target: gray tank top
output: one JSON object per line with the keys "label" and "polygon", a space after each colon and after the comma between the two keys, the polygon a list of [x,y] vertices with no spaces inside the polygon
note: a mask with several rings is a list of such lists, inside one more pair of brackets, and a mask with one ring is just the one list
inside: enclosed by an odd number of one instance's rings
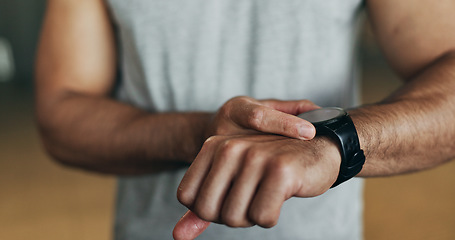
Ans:
{"label": "gray tank top", "polygon": [[[309,99],[322,106],[350,107],[357,103],[358,88],[355,76],[355,48],[361,0],[149,0],[107,0],[118,30],[121,76],[118,99],[151,112],[180,111],[214,111],[233,96],[246,95],[256,98],[299,99]],[[197,239],[347,239],[351,240],[362,239],[362,179],[353,179],[320,196],[312,198],[292,198],[284,203],[278,224],[270,229],[255,228],[235,229],[213,224]],[[176,189],[185,171],[181,170],[145,176],[119,178],[115,226],[115,240],[172,239],[172,228],[186,210],[176,199]]]}

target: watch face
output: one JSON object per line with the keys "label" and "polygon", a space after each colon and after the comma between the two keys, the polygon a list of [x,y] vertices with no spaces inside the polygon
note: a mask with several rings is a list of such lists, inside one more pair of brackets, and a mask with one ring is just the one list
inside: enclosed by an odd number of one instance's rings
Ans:
{"label": "watch face", "polygon": [[322,108],[303,113],[297,116],[308,121],[312,123],[317,123],[326,121],[340,117],[346,114],[346,113],[343,109],[334,107],[330,107],[326,108]]}

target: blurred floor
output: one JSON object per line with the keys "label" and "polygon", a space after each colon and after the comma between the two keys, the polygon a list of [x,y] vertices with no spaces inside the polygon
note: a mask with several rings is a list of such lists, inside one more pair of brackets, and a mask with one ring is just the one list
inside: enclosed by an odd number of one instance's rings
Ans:
{"label": "blurred floor", "polygon": [[[113,177],[101,176],[64,168],[52,162],[42,151],[33,121],[31,88],[18,86],[9,83],[0,83],[0,240],[106,240],[111,238],[111,227],[113,214],[114,192],[115,181]],[[397,177],[367,180],[365,198],[365,240],[406,240],[431,239],[444,240],[455,239],[455,161],[438,168],[421,173]],[[363,95],[365,102],[372,102],[381,99],[400,84],[392,74],[384,69],[383,62],[373,63],[366,69]]]}

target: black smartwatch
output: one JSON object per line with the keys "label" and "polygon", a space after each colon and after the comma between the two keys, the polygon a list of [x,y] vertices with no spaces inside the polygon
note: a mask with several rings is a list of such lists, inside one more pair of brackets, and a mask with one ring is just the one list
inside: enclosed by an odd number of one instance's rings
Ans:
{"label": "black smartwatch", "polygon": [[360,147],[358,136],[354,125],[350,117],[346,111],[340,108],[334,107],[330,107],[326,108],[322,108],[306,112],[297,116],[312,123],[316,129],[316,136],[327,136],[336,141],[340,148],[341,158],[340,172],[336,181],[331,188],[332,188],[344,182],[357,175],[361,170],[365,161],[365,157],[363,151]]}

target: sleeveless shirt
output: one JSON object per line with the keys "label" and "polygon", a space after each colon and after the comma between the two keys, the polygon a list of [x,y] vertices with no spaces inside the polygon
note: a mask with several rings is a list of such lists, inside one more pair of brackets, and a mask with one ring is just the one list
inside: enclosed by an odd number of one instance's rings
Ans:
{"label": "sleeveless shirt", "polygon": [[[358,85],[355,75],[355,51],[362,0],[146,0],[107,0],[117,31],[121,77],[118,99],[153,113],[173,111],[215,111],[226,101],[234,96],[245,95],[258,99],[275,98],[284,100],[297,99],[309,99],[321,106],[353,107],[358,101]],[[270,230],[256,227],[235,229],[213,223],[198,239],[214,239],[218,240],[235,239],[344,239],[348,240],[362,239],[362,179],[352,179],[320,196],[312,198],[290,198],[283,206],[278,224]],[[119,177],[114,232],[116,240],[172,239],[172,228],[186,210],[176,199],[177,187],[186,169],[144,176],[130,177]]]}

